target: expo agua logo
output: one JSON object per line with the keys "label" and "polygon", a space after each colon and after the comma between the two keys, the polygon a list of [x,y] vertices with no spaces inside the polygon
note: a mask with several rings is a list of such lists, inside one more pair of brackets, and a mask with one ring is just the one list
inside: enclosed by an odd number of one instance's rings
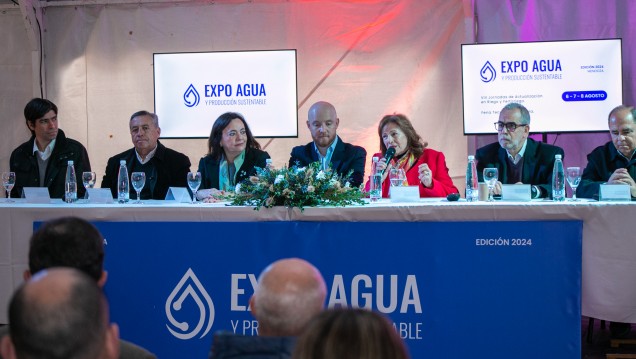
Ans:
{"label": "expo agua logo", "polygon": [[190,84],[186,91],[185,91],[183,96],[184,102],[184,104],[188,107],[193,107],[198,106],[198,105],[200,101],[200,96],[198,92],[195,87],[191,84]]}
{"label": "expo agua logo", "polygon": [[486,62],[482,68],[481,67],[480,74],[481,80],[486,83],[490,82],[495,80],[496,76],[496,71],[495,69],[489,61],[486,61]]}
{"label": "expo agua logo", "polygon": [[[172,335],[179,339],[186,340],[193,338],[203,331],[199,338],[206,336],[210,330],[214,321],[215,312],[213,303],[209,295],[191,268],[188,269],[167,299],[165,305],[166,316],[169,322],[166,326]],[[193,327],[188,321],[179,321],[173,316],[183,309],[183,302],[189,297],[196,303],[198,311],[198,319],[191,318],[195,324]]]}

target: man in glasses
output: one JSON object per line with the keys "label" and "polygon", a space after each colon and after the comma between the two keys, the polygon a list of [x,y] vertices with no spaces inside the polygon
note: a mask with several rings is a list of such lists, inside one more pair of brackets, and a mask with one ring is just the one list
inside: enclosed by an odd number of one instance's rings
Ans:
{"label": "man in glasses", "polygon": [[563,156],[564,151],[559,147],[536,141],[528,137],[530,130],[530,113],[523,105],[516,103],[509,103],[501,110],[498,122],[494,123],[498,134],[498,143],[490,144],[478,149],[476,153],[477,167],[479,180],[483,182],[483,168],[494,167],[498,169],[499,177],[494,189],[494,195],[501,195],[501,184],[531,184],[532,198],[543,198],[551,196],[552,172],[556,154]]}

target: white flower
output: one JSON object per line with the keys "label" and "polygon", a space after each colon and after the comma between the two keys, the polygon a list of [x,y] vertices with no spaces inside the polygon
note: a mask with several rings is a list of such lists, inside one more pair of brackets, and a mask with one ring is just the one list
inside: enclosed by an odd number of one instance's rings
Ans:
{"label": "white flower", "polygon": [[333,178],[329,181],[329,185],[332,186],[336,186],[336,183],[340,183],[335,179]]}
{"label": "white flower", "polygon": [[241,183],[237,183],[239,184],[236,184],[235,188],[235,192],[236,194],[240,194],[241,188]]}
{"label": "white flower", "polygon": [[296,172],[298,173],[300,172],[304,172],[306,169],[306,167],[299,167],[301,168],[297,168]]}
{"label": "white flower", "polygon": [[320,180],[325,179],[326,176],[324,171],[322,170],[320,170],[316,176],[316,179]]}
{"label": "white flower", "polygon": [[346,181],[344,187],[346,188],[350,188],[350,182],[348,181]]}
{"label": "white flower", "polygon": [[284,176],[281,174],[279,174],[275,179],[274,184],[278,184],[282,181],[284,180]]}

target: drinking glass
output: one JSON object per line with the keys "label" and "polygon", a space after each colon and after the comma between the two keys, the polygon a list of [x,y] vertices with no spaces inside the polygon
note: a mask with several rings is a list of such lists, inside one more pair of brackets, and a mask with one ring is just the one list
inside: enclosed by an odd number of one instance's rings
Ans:
{"label": "drinking glass", "polygon": [[7,201],[5,202],[14,202],[11,198],[11,191],[15,184],[16,178],[16,176],[14,172],[6,172],[2,173],[2,179],[3,185],[7,193]]}
{"label": "drinking glass", "polygon": [[91,189],[94,187],[96,180],[96,173],[94,172],[83,172],[82,174],[82,178],[83,184],[86,190],[85,197],[86,200],[89,197],[88,190],[90,187]]}
{"label": "drinking glass", "polygon": [[189,172],[187,175],[187,179],[188,185],[192,192],[192,204],[196,204],[196,193],[201,183],[201,173],[199,172]]}
{"label": "drinking glass", "polygon": [[391,168],[389,174],[390,183],[392,187],[400,186],[402,185],[402,181],[400,177],[400,169],[396,168]]}
{"label": "drinking glass", "polygon": [[581,171],[580,167],[567,167],[566,171],[567,181],[570,186],[572,190],[572,201],[579,201],[576,197],[576,190],[581,180]]}
{"label": "drinking glass", "polygon": [[488,200],[489,202],[494,201],[493,192],[496,183],[498,178],[498,169],[496,168],[484,168],[483,173],[483,177],[485,182],[487,183],[489,192]]}
{"label": "drinking glass", "polygon": [[140,193],[143,188],[145,184],[146,178],[146,176],[145,172],[133,172],[131,175],[131,183],[137,194],[137,200],[134,204],[141,204],[143,203],[140,198]]}

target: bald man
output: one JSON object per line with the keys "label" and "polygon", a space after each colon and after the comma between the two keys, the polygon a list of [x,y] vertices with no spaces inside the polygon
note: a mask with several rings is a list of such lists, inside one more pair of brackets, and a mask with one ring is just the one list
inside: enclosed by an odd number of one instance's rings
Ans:
{"label": "bald man", "polygon": [[244,336],[225,333],[215,333],[210,359],[234,358],[258,358],[273,355],[278,358],[290,358],[295,344],[296,336],[300,335],[310,320],[323,310],[326,296],[326,285],[321,274],[313,265],[306,261],[298,258],[280,259],[271,264],[260,274],[255,292],[250,301],[251,313],[258,321],[258,337]]}
{"label": "bald man", "polygon": [[113,359],[119,356],[119,331],[117,325],[109,323],[108,304],[96,282],[85,274],[75,269],[60,267],[42,271],[35,275],[15,292],[9,305],[10,335],[3,337],[0,346],[3,357],[8,359],[33,358]]}
{"label": "bald man", "polygon": [[631,106],[622,105],[613,109],[608,116],[608,124],[611,140],[604,145],[596,148],[587,156],[588,162],[581,178],[581,182],[577,189],[577,197],[599,199],[600,184],[606,183],[611,184],[620,184],[629,185],[632,199],[636,198],[636,123],[636,109]]}
{"label": "bald man", "polygon": [[339,123],[339,119],[334,106],[327,102],[321,101],[312,105],[308,112],[308,120],[306,123],[314,141],[306,145],[294,147],[290,153],[289,168],[297,164],[302,167],[306,166],[310,163],[320,161],[324,169],[330,165],[333,170],[339,174],[346,175],[351,171],[353,171],[349,180],[351,185],[357,187],[362,184],[364,175],[366,158],[366,150],[362,147],[343,142],[336,133]]}

